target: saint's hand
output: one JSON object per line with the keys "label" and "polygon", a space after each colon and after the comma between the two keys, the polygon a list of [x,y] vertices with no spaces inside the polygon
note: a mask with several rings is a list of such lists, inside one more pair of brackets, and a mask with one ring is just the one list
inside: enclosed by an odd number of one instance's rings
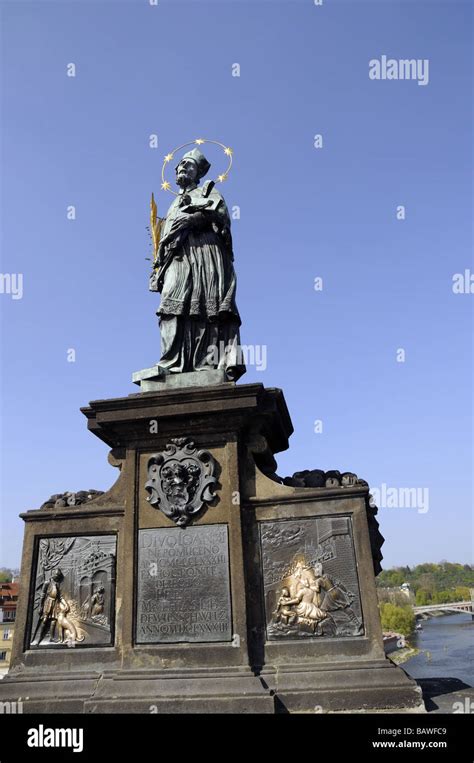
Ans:
{"label": "saint's hand", "polygon": [[176,233],[187,228],[190,228],[198,226],[202,223],[203,217],[201,212],[197,212],[184,215],[185,214],[181,215],[174,220],[171,226],[169,233],[171,235]]}

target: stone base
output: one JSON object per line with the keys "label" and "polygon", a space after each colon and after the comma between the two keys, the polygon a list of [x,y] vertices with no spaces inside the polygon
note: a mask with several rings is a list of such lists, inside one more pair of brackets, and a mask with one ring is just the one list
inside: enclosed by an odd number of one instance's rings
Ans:
{"label": "stone base", "polygon": [[329,663],[319,666],[297,666],[285,665],[262,671],[260,676],[274,693],[276,703],[275,712],[299,713],[355,712],[375,712],[380,711],[422,713],[426,712],[420,687],[401,669],[388,660],[378,660],[363,662],[348,661],[346,662]]}
{"label": "stone base", "polygon": [[[381,538],[366,483],[355,479],[315,486],[287,486],[276,474],[274,454],[285,450],[293,427],[281,390],[223,382],[223,372],[211,371],[157,377],[157,367],[136,373],[135,383],[161,384],[160,390],[93,402],[83,410],[91,432],[112,447],[110,461],[121,473],[110,490],[79,505],[63,506],[48,501],[41,509],[24,512],[25,528],[21,580],[10,672],[0,683],[0,702],[22,702],[23,713],[254,713],[423,712],[420,687],[385,657],[373,565],[379,565]],[[78,606],[83,601],[81,581],[105,580],[111,636],[101,644],[93,642],[88,626],[73,648],[31,646],[39,618],[36,595],[39,584],[41,540],[73,538],[78,548],[59,543],[60,566],[69,571],[62,593]],[[150,468],[169,456],[192,461],[205,476],[210,463],[215,495],[208,496],[187,527],[177,527],[173,519],[149,500]],[[319,590],[340,592],[327,600],[330,622],[293,624],[275,616],[284,592],[301,572],[306,569],[300,591],[318,579]],[[154,559],[162,584],[159,596],[152,586],[142,591]],[[94,551],[112,535],[116,540],[105,554]],[[157,540],[149,556],[144,539],[152,536]],[[166,595],[166,612],[154,604]],[[213,537],[216,528],[220,536],[211,543],[200,539]],[[169,562],[176,574],[165,574]]]}
{"label": "stone base", "polygon": [[191,387],[209,386],[223,383],[236,384],[227,379],[224,369],[208,369],[184,373],[169,373],[158,365],[147,369],[143,369],[132,374],[132,382],[140,386],[141,392],[155,392],[163,390]]}
{"label": "stone base", "polygon": [[41,713],[141,713],[145,714],[236,713],[274,714],[274,702],[272,694],[248,668],[208,668],[192,670],[110,670],[99,673],[68,673],[42,676],[24,674],[16,677],[11,674],[0,683],[0,696],[2,701],[22,698],[24,714]]}
{"label": "stone base", "polygon": [[0,700],[23,701],[23,713],[141,713],[145,714],[238,713],[260,714],[358,712],[392,712],[425,713],[420,687],[400,669],[387,660],[363,663],[327,664],[316,668],[312,666],[285,666],[266,669],[257,677],[247,668],[213,668],[173,670],[107,670],[100,672],[58,673],[52,678],[50,674],[18,675],[9,674],[0,684]]}

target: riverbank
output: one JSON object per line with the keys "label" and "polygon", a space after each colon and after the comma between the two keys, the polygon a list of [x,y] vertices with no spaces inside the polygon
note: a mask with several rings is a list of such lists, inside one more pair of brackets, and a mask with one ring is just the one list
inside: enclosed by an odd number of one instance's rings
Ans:
{"label": "riverbank", "polygon": [[411,645],[408,641],[407,646],[389,653],[387,655],[392,662],[397,665],[400,665],[406,662],[413,657],[420,653],[420,649]]}
{"label": "riverbank", "polygon": [[472,646],[474,631],[474,623],[470,614],[461,613],[423,620],[423,630],[415,632],[410,638],[410,647],[417,651],[403,661],[403,669],[421,685],[427,712],[446,713],[474,713],[474,663],[472,659]]}

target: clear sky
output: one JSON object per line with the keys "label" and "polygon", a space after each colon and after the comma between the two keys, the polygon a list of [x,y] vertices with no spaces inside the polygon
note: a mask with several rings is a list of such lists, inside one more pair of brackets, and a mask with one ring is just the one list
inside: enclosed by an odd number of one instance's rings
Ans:
{"label": "clear sky", "polygon": [[[412,488],[422,497],[414,507],[388,506],[379,511],[386,566],[443,560],[472,562],[472,294],[453,294],[453,276],[472,266],[472,5],[468,2],[366,2],[327,0],[317,7],[312,0],[252,2],[158,0],[57,2],[2,2],[2,274],[23,274],[23,298],[2,292],[2,528],[0,565],[18,566],[24,528],[18,512],[37,507],[54,492],[92,488],[106,490],[117,476],[107,462],[107,447],[89,433],[79,408],[91,400],[135,393],[130,374],[157,361],[160,353],[155,311],[160,297],[147,291],[150,249],[147,231],[150,193],[154,190],[162,216],[173,198],[159,188],[162,159],[174,147],[199,137],[219,140],[234,149],[234,169],[222,189],[229,207],[241,207],[233,228],[243,343],[267,347],[267,369],[251,367],[240,383],[257,382],[283,389],[295,428],[288,451],[277,456],[281,476],[306,468],[352,470],[380,490]],[[429,60],[429,81],[369,79],[369,60],[387,58]],[[225,169],[224,156],[218,149],[206,148],[213,178]],[[66,76],[69,63],[76,64],[76,77]],[[76,220],[66,218],[69,205],[75,206]],[[322,149],[313,146],[316,134],[323,135]],[[398,206],[405,206],[405,219],[396,219]],[[152,134],[158,135],[158,149],[149,147]],[[322,292],[313,287],[317,277],[324,279]],[[315,420],[322,420],[322,432],[315,432]],[[73,348],[76,362],[67,362]]]}

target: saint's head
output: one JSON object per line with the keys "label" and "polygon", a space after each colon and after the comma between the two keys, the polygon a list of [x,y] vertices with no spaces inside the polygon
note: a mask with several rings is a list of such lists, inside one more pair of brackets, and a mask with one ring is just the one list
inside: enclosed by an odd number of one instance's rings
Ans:
{"label": "saint's head", "polygon": [[184,189],[197,186],[200,179],[206,175],[211,165],[199,149],[195,148],[184,154],[181,160],[176,167],[176,179],[177,185]]}
{"label": "saint's head", "polygon": [[64,578],[63,574],[60,568],[55,568],[53,571],[51,576],[54,581],[58,583],[62,582]]}

